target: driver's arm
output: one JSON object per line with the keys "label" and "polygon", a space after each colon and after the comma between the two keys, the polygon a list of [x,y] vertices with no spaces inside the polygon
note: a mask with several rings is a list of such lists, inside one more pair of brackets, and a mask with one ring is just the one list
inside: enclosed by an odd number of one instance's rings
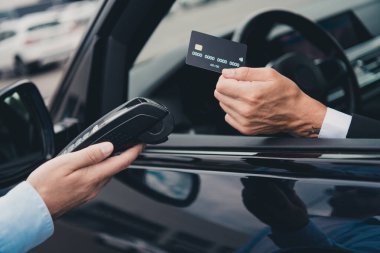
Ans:
{"label": "driver's arm", "polygon": [[225,120],[233,127],[242,133],[248,135],[287,133],[297,136],[315,138],[380,138],[380,122],[357,115],[351,116],[329,108],[302,92],[298,86],[292,81],[271,68],[248,68],[244,67],[236,69],[225,69],[218,81],[214,95],[219,101],[222,108],[226,113]]}

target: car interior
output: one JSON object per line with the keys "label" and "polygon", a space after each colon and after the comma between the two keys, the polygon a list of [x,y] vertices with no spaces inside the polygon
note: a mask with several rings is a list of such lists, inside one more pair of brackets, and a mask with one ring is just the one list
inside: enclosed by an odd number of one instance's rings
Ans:
{"label": "car interior", "polygon": [[[220,34],[223,38],[240,41],[248,44],[248,66],[254,67],[279,66],[278,71],[294,80],[306,93],[333,108],[349,113],[358,113],[380,120],[379,100],[380,90],[378,85],[380,78],[380,65],[379,61],[380,49],[380,27],[376,21],[376,17],[380,10],[380,3],[376,1],[352,1],[344,5],[339,5],[339,1],[329,1],[330,7],[328,13],[320,13],[317,8],[310,8],[302,14],[314,21],[316,25],[333,37],[325,36],[315,36],[314,40],[311,32],[307,33],[309,27],[305,22],[298,25],[298,19],[291,23],[292,17],[267,17],[261,18],[262,25],[252,29],[253,19],[260,15],[255,14],[234,30]],[[239,133],[227,125],[224,120],[224,115],[213,95],[214,90],[219,74],[184,65],[187,45],[178,45],[178,47],[160,56],[136,65],[131,72],[129,90],[129,97],[144,96],[154,99],[168,106],[176,121],[175,133],[182,133],[235,135]],[[316,83],[314,79],[302,74],[296,75],[293,69],[286,71],[286,66],[298,59],[297,55],[304,56],[317,67],[317,71],[321,73],[327,85]],[[329,48],[329,40],[331,45],[336,41],[340,47],[335,47],[335,51]],[[148,77],[143,73],[151,73]],[[318,5],[328,4],[325,2]]]}

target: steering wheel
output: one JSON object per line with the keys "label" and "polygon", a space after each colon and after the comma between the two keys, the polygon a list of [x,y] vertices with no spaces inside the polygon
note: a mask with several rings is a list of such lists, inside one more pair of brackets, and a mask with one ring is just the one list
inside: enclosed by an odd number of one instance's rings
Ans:
{"label": "steering wheel", "polygon": [[[356,76],[352,67],[342,48],[334,38],[314,22],[298,14],[283,10],[274,10],[261,13],[250,18],[236,30],[233,36],[233,40],[239,42],[244,43],[248,45],[247,59],[247,66],[254,67],[263,67],[268,65],[272,67],[295,82],[305,93],[323,103],[326,104],[328,92],[335,88],[341,87],[344,92],[343,99],[347,113],[351,113],[358,112],[360,103],[358,82]],[[271,48],[268,37],[272,31],[277,25],[285,25],[295,30],[313,46],[321,51],[326,57],[322,60],[318,59],[314,59],[309,56],[295,52],[287,53],[276,59],[270,59],[269,55],[264,52],[271,52]],[[324,74],[327,70],[332,77],[327,80]]]}

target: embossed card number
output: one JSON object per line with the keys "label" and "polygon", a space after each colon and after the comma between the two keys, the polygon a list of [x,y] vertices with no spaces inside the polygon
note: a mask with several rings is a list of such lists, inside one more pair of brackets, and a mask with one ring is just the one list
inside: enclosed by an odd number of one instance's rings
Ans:
{"label": "embossed card number", "polygon": [[220,73],[225,68],[237,68],[245,66],[246,55],[247,51],[247,46],[243,44],[201,33],[196,31],[192,31],[189,45],[188,52],[186,59],[186,64],[208,70],[214,71]]}

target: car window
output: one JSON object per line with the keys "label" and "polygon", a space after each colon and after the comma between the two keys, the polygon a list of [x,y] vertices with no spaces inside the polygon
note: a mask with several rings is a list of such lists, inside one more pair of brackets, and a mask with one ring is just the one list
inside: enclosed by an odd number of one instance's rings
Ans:
{"label": "car window", "polygon": [[[175,129],[175,133],[224,134],[236,133],[230,130],[225,131],[228,127],[224,123],[223,116],[214,100],[213,92],[219,75],[218,73],[206,71],[183,65],[192,30],[217,36],[225,36],[229,40],[232,31],[248,17],[259,10],[274,8],[284,8],[291,9],[306,6],[313,1],[308,0],[274,1],[224,0],[202,1],[185,1],[176,1],[167,15],[161,22],[138,57],[129,82],[129,92],[130,98],[137,96],[148,96],[168,106],[174,117],[177,125]],[[150,73],[148,79],[145,73]],[[166,76],[170,78],[163,80]],[[147,90],[152,92],[147,94]]]}
{"label": "car window", "polygon": [[[351,64],[356,76],[352,75],[351,79],[358,80],[357,88],[370,87],[377,88],[380,80],[380,69],[377,63],[380,52],[380,43],[374,43],[371,48],[364,48],[370,41],[376,39],[380,34],[371,33],[373,24],[372,19],[376,16],[369,13],[363,13],[362,9],[354,5],[332,6],[328,14],[322,14],[320,10],[325,10],[327,2],[323,1],[296,0],[292,1],[260,1],[238,0],[192,1],[183,0],[175,3],[166,17],[161,22],[140,54],[131,72],[129,86],[129,96],[147,96],[168,106],[174,116],[176,123],[175,132],[189,134],[235,135],[239,133],[226,124],[223,111],[214,96],[215,86],[221,74],[186,65],[185,60],[192,30],[197,31],[231,40],[236,31],[254,15],[267,10],[284,9],[298,13],[311,19],[336,39],[344,49],[347,57],[346,63],[347,67]],[[321,39],[313,44],[307,39],[283,24],[268,35],[267,50],[254,51],[256,55],[248,54],[247,59],[249,66],[271,66],[285,55],[293,53],[299,53],[318,63],[328,63],[330,56],[319,48],[323,43]],[[348,78],[335,80],[335,75],[339,71],[332,70],[332,66],[327,64],[322,74],[322,82],[317,81],[322,86],[326,80],[326,90],[324,99],[319,99],[310,82],[302,86],[302,78],[290,78],[288,74],[282,73],[298,84],[305,93],[330,107],[350,114],[347,87],[350,82]],[[351,97],[363,96],[362,107],[362,114],[379,120],[378,105],[379,97],[369,89],[363,90],[367,94],[360,94],[356,90]],[[255,45],[253,37],[248,47],[248,53]],[[254,58],[261,58],[260,64],[255,64]],[[372,8],[378,10],[380,5],[374,3]],[[366,65],[361,68],[360,64]]]}
{"label": "car window", "polygon": [[[0,29],[5,31],[0,33],[0,42],[12,37],[16,39],[12,45],[4,43],[0,43],[0,88],[1,88],[23,78],[27,78],[34,82],[38,87],[46,103],[49,104],[52,96],[57,88],[62,77],[64,68],[76,51],[91,21],[95,16],[101,4],[102,0],[86,0],[76,1],[64,0],[54,1],[50,0],[46,1],[40,1],[27,0],[23,1],[5,1],[0,4]],[[8,32],[8,28],[17,29],[21,27],[19,36],[14,37],[15,33]]]}
{"label": "car window", "polygon": [[49,28],[55,27],[60,25],[60,22],[56,21],[52,21],[54,22],[43,23],[38,25],[32,26],[27,29],[29,31],[35,31],[44,29]]}
{"label": "car window", "polygon": [[307,0],[271,1],[230,0],[200,0],[196,1],[190,0],[179,0],[175,2],[167,16],[160,24],[137,59],[138,63],[154,58],[180,46],[188,45],[191,31],[194,30],[214,35],[220,35],[227,31],[231,30],[238,26],[243,20],[255,12],[259,10],[274,8],[298,9],[308,5],[314,1]]}
{"label": "car window", "polygon": [[0,42],[6,40],[15,36],[17,34],[13,31],[3,31],[5,32],[0,32]]}

